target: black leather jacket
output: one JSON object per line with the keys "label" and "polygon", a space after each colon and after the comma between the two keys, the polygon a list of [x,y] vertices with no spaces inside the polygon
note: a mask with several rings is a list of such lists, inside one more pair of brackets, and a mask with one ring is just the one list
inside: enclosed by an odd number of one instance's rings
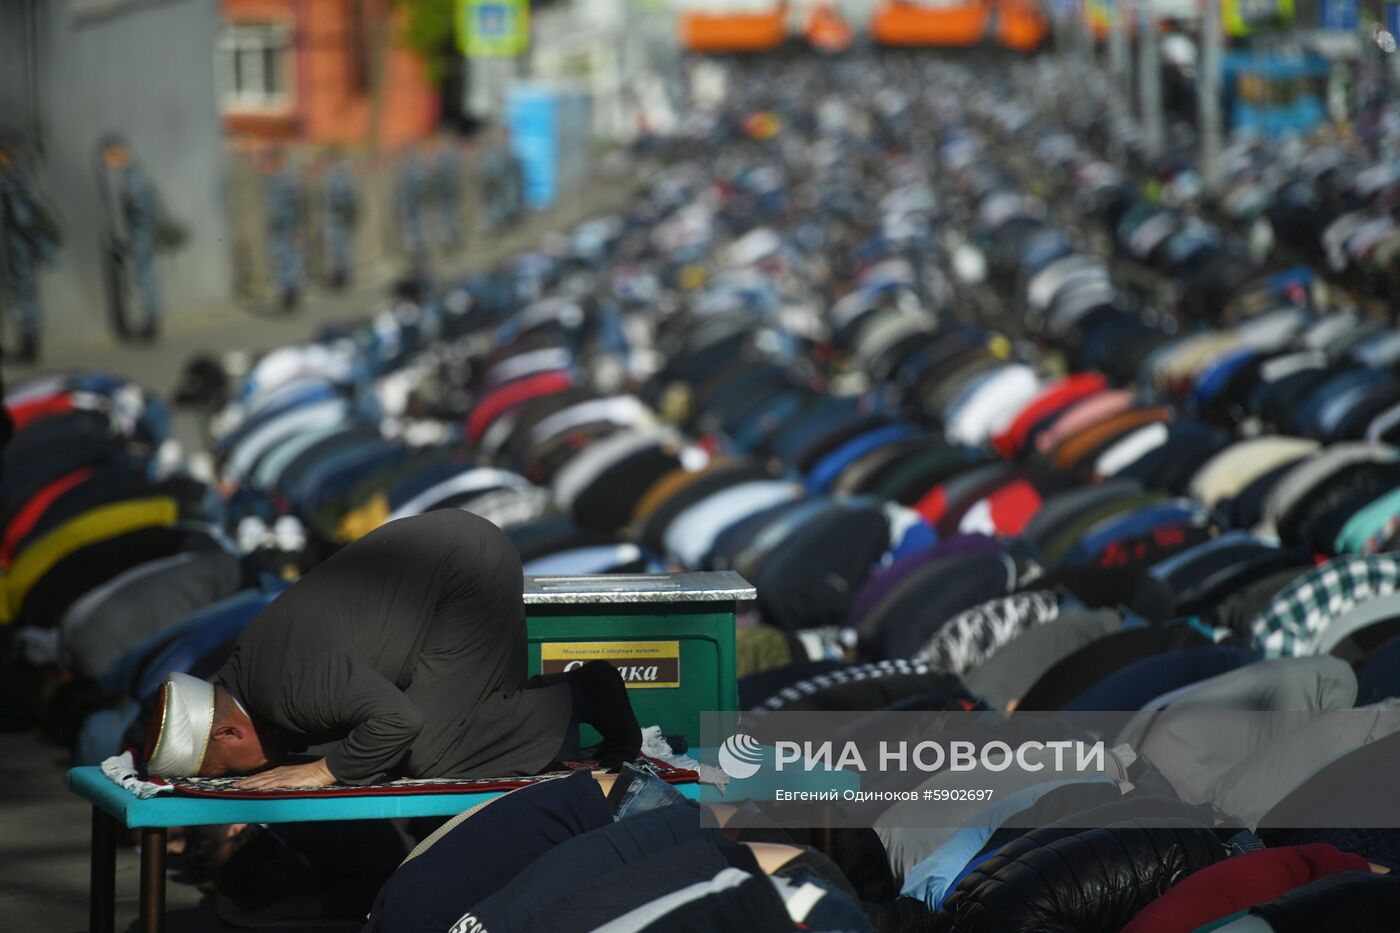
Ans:
{"label": "black leather jacket", "polygon": [[1196,820],[1178,817],[1138,818],[1091,830],[1054,826],[1034,830],[1012,841],[963,879],[938,915],[941,928],[949,933],[1046,933],[1074,931],[1112,933],[1122,928],[1135,914],[1181,879],[1224,858],[1228,852],[1215,831]]}

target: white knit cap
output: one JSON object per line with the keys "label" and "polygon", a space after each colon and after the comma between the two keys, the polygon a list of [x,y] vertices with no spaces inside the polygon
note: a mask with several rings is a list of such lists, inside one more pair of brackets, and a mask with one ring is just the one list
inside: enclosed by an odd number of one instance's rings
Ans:
{"label": "white knit cap", "polygon": [[159,725],[148,761],[148,773],[162,777],[188,777],[197,775],[203,763],[213,726],[215,706],[215,692],[212,684],[184,673],[171,673],[162,688],[161,701],[157,713]]}

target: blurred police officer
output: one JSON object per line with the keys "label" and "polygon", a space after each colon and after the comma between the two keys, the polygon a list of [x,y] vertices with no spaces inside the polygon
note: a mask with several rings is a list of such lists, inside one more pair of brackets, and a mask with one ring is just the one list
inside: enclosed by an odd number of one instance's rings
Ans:
{"label": "blurred police officer", "polygon": [[424,213],[432,196],[432,173],[422,154],[408,148],[401,155],[398,182],[395,193],[395,209],[400,237],[400,245],[408,266],[399,287],[420,294],[430,287],[429,248],[424,221]]}
{"label": "blurred police officer", "polygon": [[[156,254],[161,234],[162,214],[158,195],[149,177],[120,135],[110,134],[99,140],[100,179],[106,216],[106,242],[104,252],[113,317],[119,336],[151,341],[157,336],[162,313],[162,304],[156,267]],[[143,318],[138,325],[127,313],[127,297],[133,289],[138,299]]]}
{"label": "blurred police officer", "polygon": [[477,164],[482,182],[481,213],[483,229],[492,232],[501,230],[513,220],[518,212],[511,170],[512,160],[507,141],[498,132],[492,131],[485,140],[479,152]]}
{"label": "blurred police officer", "polygon": [[426,263],[428,245],[425,231],[423,214],[431,193],[431,174],[422,156],[411,148],[402,152],[396,191],[396,211],[399,227],[401,248],[411,265],[420,266]]}
{"label": "blurred police officer", "polygon": [[435,142],[429,167],[431,199],[437,234],[437,247],[443,252],[453,252],[460,246],[462,238],[461,222],[462,162],[460,151],[449,135],[444,133],[439,135]]}
{"label": "blurred police officer", "polygon": [[286,313],[298,307],[306,278],[305,241],[306,191],[302,178],[286,161],[280,149],[274,148],[268,151],[265,164],[268,236],[274,275],[280,294],[280,307]]}
{"label": "blurred police officer", "polygon": [[37,266],[51,261],[59,243],[58,227],[54,217],[39,200],[23,163],[24,152],[20,137],[14,131],[0,130],[0,295],[14,316],[19,342],[18,359],[30,363],[38,357],[41,316],[38,287]]}
{"label": "blurred police officer", "polygon": [[332,151],[325,158],[321,191],[323,232],[325,243],[328,279],[331,287],[337,291],[345,288],[350,280],[354,249],[354,233],[358,217],[358,194],[352,167],[342,154]]}

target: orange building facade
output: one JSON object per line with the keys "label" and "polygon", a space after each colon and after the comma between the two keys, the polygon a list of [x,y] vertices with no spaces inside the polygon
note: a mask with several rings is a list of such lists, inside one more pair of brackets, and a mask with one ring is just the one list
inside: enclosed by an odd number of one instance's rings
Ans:
{"label": "orange building facade", "polygon": [[[397,40],[401,32],[400,15],[387,0],[222,0],[223,26],[215,54],[215,66],[226,133],[239,142],[292,142],[355,146],[372,143],[388,149],[428,136],[438,126],[440,97],[428,79],[421,60]],[[376,75],[380,88],[376,107]]]}

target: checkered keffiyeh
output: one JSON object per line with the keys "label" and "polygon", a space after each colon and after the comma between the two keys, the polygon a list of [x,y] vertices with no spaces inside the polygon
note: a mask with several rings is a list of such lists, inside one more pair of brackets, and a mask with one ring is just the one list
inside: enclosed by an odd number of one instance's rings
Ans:
{"label": "checkered keffiyeh", "polygon": [[1059,615],[1060,599],[1054,591],[1031,591],[997,598],[971,608],[954,617],[929,640],[916,656],[915,660],[929,663],[940,669],[961,675],[984,661],[998,649],[1029,628],[1054,620]]}
{"label": "checkered keffiyeh", "polygon": [[799,682],[783,689],[763,702],[752,713],[781,710],[785,707],[803,700],[829,688],[861,681],[910,674],[925,674],[933,670],[931,666],[922,662],[898,659],[873,662],[848,668],[839,668]]}
{"label": "checkered keffiyeh", "polygon": [[1264,610],[1252,620],[1249,627],[1254,645],[1267,658],[1295,657],[1311,654],[1318,637],[1333,620],[1357,606],[1400,589],[1400,560],[1394,554],[1365,556],[1343,556],[1323,564],[1294,581],[1276,596]]}

